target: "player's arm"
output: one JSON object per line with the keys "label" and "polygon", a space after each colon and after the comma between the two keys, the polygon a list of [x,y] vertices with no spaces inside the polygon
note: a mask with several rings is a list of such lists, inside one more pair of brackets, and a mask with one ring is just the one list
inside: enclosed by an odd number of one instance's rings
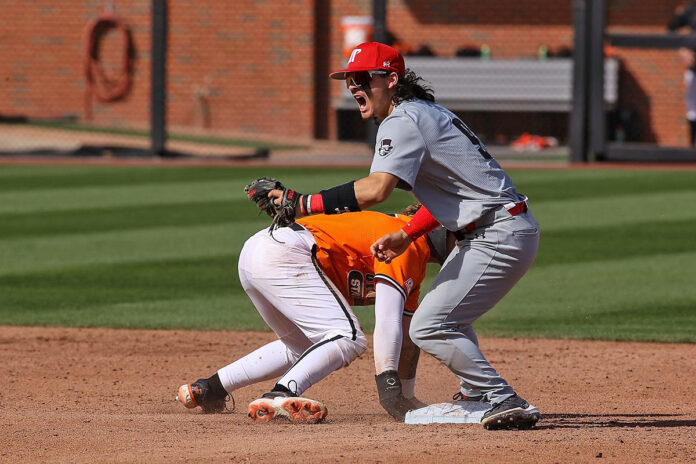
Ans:
{"label": "player's arm", "polygon": [[[398,183],[400,179],[392,174],[381,172],[373,172],[369,176],[312,194],[300,194],[295,211],[295,217],[299,217],[316,214],[337,214],[345,212],[353,212],[362,210],[383,202],[388,198]],[[277,206],[283,202],[283,190],[272,190],[268,195]]]}
{"label": "player's arm", "polygon": [[397,231],[383,236],[370,246],[370,250],[374,257],[380,261],[388,263],[406,251],[411,243],[419,237],[430,232],[440,225],[439,223],[424,206],[421,206],[409,222],[401,229]]}
{"label": "player's arm", "polygon": [[402,328],[403,332],[401,349],[397,371],[402,387],[402,392],[405,398],[410,400],[415,408],[426,406],[415,397],[415,379],[420,353],[420,348],[410,339],[409,332],[412,316],[403,314],[402,319]]}
{"label": "player's arm", "polygon": [[400,180],[399,178],[391,174],[383,172],[373,172],[370,175],[355,182],[355,193],[357,201],[361,209],[365,209],[371,206],[384,202],[391,194]]}
{"label": "player's arm", "polygon": [[[400,356],[402,352],[402,337],[408,338],[408,331],[404,332],[402,326],[402,318],[404,302],[403,293],[390,284],[378,279],[376,283],[375,314],[375,325],[373,340],[376,375],[375,377],[378,390],[380,404],[391,416],[400,421],[404,420],[406,412],[414,407],[412,402],[403,395],[401,382],[397,370],[409,371],[400,361]],[[413,359],[413,352],[410,359],[404,361],[408,362]]]}

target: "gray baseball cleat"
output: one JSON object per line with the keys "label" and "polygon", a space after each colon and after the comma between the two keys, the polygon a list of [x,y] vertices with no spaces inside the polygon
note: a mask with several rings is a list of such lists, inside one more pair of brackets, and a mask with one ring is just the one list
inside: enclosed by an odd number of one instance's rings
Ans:
{"label": "gray baseball cleat", "polygon": [[493,405],[489,410],[485,412],[481,420],[481,424],[488,430],[513,429],[532,429],[541,418],[539,410],[517,395],[514,395],[497,404]]}

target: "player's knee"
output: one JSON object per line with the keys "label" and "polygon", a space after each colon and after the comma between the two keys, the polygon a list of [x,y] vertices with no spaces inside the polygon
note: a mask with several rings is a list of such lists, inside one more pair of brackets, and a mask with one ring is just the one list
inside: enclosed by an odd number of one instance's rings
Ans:
{"label": "player's knee", "polygon": [[427,340],[433,337],[433,336],[437,330],[426,318],[418,317],[417,311],[412,319],[409,330],[409,336],[414,343],[422,349]]}
{"label": "player's knee", "polygon": [[347,366],[354,360],[365,352],[367,348],[367,340],[363,333],[359,333],[355,339],[349,338],[341,338],[335,341],[340,349],[343,359],[343,367]]}

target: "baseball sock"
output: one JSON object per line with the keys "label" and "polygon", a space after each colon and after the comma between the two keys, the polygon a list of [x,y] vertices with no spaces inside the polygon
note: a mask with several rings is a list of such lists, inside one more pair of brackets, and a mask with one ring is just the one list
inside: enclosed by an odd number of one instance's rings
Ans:
{"label": "baseball sock", "polygon": [[217,398],[224,398],[229,394],[224,388],[217,373],[216,373],[207,379],[211,394]]}
{"label": "baseball sock", "polygon": [[695,144],[696,146],[696,120],[689,120],[690,128],[690,145],[694,146]]}
{"label": "baseball sock", "polygon": [[292,391],[288,388],[278,383],[276,383],[272,390],[272,392],[281,392],[296,395],[295,392]]}

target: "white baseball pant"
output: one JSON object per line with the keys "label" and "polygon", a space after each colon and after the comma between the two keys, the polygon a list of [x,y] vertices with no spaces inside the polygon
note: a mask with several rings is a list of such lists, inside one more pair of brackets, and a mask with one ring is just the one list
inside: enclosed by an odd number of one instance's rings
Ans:
{"label": "white baseball pant", "polygon": [[267,230],[262,230],[246,241],[240,254],[238,266],[241,284],[264,320],[279,338],[218,371],[223,387],[229,392],[254,383],[280,377],[277,383],[289,389],[298,395],[334,371],[349,364],[367,349],[367,341],[349,304],[318,267],[314,256],[316,244],[311,233],[305,230],[296,230],[286,227],[275,230],[272,237]]}

